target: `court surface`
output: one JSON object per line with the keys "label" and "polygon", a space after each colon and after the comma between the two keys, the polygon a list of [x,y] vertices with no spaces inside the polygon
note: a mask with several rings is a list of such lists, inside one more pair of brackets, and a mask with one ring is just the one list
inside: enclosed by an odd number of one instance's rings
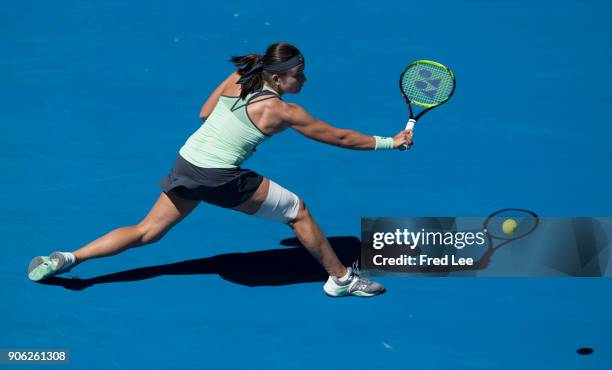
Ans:
{"label": "court surface", "polygon": [[[389,292],[375,299],[330,299],[322,294],[323,272],[294,240],[290,228],[203,204],[157,244],[81,265],[64,277],[81,277],[79,284],[54,279],[55,286],[29,282],[25,271],[31,256],[75,249],[117,227],[139,222],[159,195],[158,182],[170,168],[182,143],[199,125],[198,112],[207,95],[232,71],[229,56],[264,50],[269,43],[284,40],[299,46],[306,58],[308,82],[299,96],[286,96],[325,122],[371,134],[393,135],[404,126],[407,113],[397,85],[402,67],[414,59],[433,59],[452,67],[457,77],[457,91],[451,102],[425,116],[416,128],[414,149],[409,152],[352,152],[310,141],[290,131],[264,143],[247,165],[301,196],[347,264],[356,257],[361,216],[483,216],[503,207],[525,207],[545,216],[611,216],[610,119],[608,115],[612,34],[611,3],[604,1],[457,1],[323,2],[93,1],[13,1],[0,11],[0,164],[0,232],[2,236],[0,348],[57,348],[70,350],[71,364],[47,366],[65,369],[227,369],[322,369],[345,368],[400,369],[603,369],[611,364],[612,280],[584,278],[381,278]],[[578,347],[593,347],[590,357],[575,354]]]}

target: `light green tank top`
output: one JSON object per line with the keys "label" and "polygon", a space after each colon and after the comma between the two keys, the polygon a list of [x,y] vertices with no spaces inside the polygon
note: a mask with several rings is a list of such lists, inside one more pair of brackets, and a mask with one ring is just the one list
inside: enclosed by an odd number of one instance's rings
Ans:
{"label": "light green tank top", "polygon": [[202,126],[190,136],[179,152],[184,159],[196,166],[206,168],[237,168],[250,157],[257,146],[270,137],[259,130],[251,120],[247,112],[247,107],[252,99],[264,95],[274,98],[279,95],[265,85],[263,89],[249,94],[243,99],[236,97],[221,96],[218,102],[208,118]]}

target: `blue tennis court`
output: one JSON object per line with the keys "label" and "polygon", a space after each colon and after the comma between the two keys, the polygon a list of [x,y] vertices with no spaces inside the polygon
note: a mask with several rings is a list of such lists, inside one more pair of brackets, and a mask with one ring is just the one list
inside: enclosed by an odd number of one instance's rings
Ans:
{"label": "blue tennis court", "polygon": [[[610,278],[380,278],[389,292],[371,299],[325,297],[321,288],[327,276],[284,225],[203,204],[158,243],[83,264],[47,285],[28,281],[27,264],[33,256],[77,248],[115,228],[140,222],[160,194],[159,182],[172,166],[179,148],[201,124],[197,114],[211,91],[233,71],[229,56],[263,51],[271,42],[286,41],[298,46],[305,55],[307,82],[300,94],[285,97],[331,125],[389,137],[403,128],[408,113],[398,88],[399,73],[411,60],[432,59],[452,67],[458,84],[452,100],[424,117],[415,131],[415,145],[409,153],[349,151],[315,142],[289,130],[267,141],[246,164],[302,197],[341,258],[348,265],[359,256],[360,218],[374,216],[483,216],[505,207],[528,208],[543,216],[610,216],[612,207],[610,165],[610,97],[605,91],[612,83],[607,67],[612,63],[612,3],[605,1],[468,1],[308,2],[108,1],[13,1],[0,11],[0,162],[4,168],[0,188],[0,228],[3,256],[0,307],[0,349],[64,349],[70,352],[70,363],[45,366],[65,369],[324,369],[356,367],[378,369],[604,369],[612,363]],[[589,357],[575,353],[582,346],[595,350]],[[15,368],[38,368],[42,365],[22,364]]]}

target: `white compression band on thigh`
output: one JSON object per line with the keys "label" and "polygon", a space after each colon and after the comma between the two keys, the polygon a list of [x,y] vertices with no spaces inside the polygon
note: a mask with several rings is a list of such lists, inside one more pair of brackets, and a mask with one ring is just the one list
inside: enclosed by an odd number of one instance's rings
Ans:
{"label": "white compression band on thigh", "polygon": [[261,218],[288,223],[296,218],[299,210],[299,198],[293,193],[287,190],[270,180],[269,185],[268,193],[266,198],[254,216]]}

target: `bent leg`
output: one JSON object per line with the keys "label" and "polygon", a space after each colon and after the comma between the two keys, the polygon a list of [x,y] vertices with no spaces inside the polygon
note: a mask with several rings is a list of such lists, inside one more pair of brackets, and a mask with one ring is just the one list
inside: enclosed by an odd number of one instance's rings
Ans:
{"label": "bent leg", "polygon": [[90,259],[115,255],[129,248],[149,244],[159,240],[175,225],[186,216],[198,205],[199,201],[195,200],[190,200],[179,197],[175,192],[169,192],[168,194],[162,193],[148,215],[137,225],[122,227],[115,230],[97,239],[83,247],[73,252],[76,258],[77,264]]}
{"label": "bent leg", "polygon": [[332,248],[328,240],[323,233],[319,226],[310,213],[304,202],[300,199],[300,207],[297,218],[290,222],[289,225],[301,243],[319,262],[325,268],[329,275],[337,277],[341,277],[347,275],[347,268],[341,262]]}
{"label": "bent leg", "polygon": [[[346,275],[347,271],[346,267],[342,264],[325,236],[307,209],[303,201],[299,201],[299,209],[296,218],[287,223],[292,228],[298,239],[305,248],[311,253],[330,275],[340,277]],[[264,180],[250,199],[237,207],[232,209],[252,215],[256,214],[262,205],[266,201],[271,185],[269,179],[264,178]],[[281,188],[280,191],[287,191]],[[287,197],[280,197],[285,199]]]}

